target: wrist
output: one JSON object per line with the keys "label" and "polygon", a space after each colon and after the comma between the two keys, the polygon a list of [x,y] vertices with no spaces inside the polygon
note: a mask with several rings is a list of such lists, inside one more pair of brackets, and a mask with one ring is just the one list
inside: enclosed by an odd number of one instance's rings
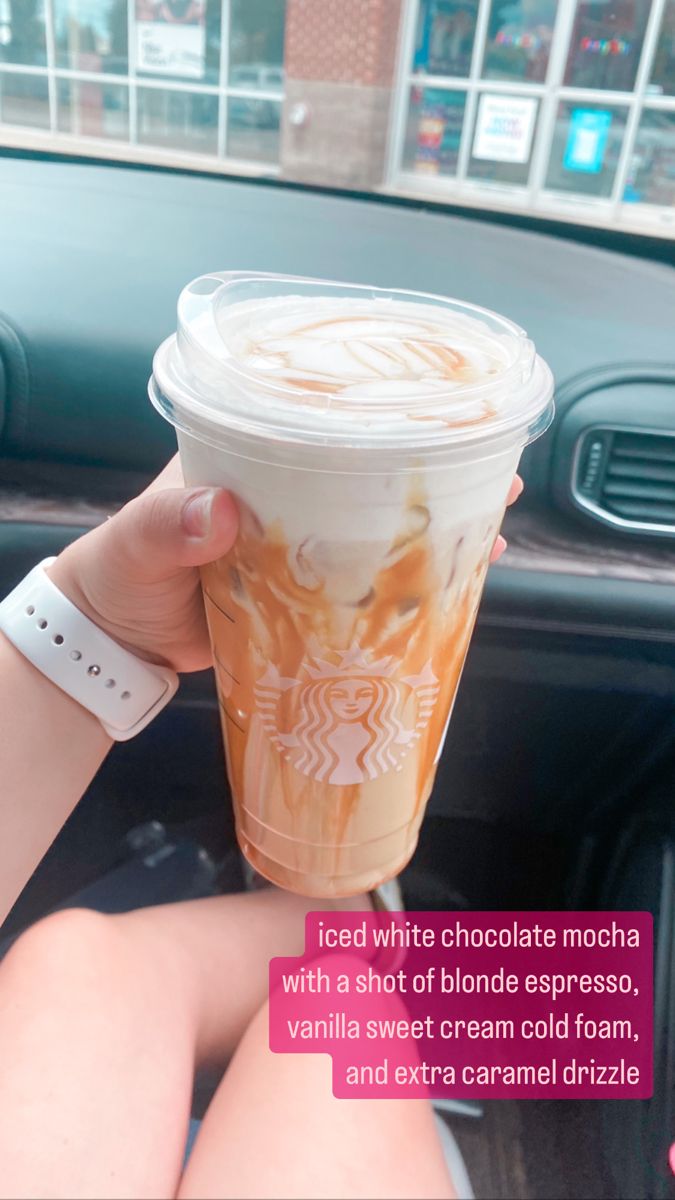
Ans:
{"label": "wrist", "polygon": [[9,639],[0,629],[0,661],[2,665],[2,679],[21,680],[20,694],[30,696],[31,700],[30,709],[31,713],[39,712],[52,726],[61,730],[69,729],[69,737],[81,746],[83,737],[88,744],[98,747],[102,756],[113,746],[113,740],[96,716],[80,704],[37,668]]}
{"label": "wrist", "polygon": [[[82,611],[46,571],[55,564],[46,560],[33,568],[0,605],[0,626],[7,638],[34,667],[98,719],[112,740],[128,740],[146,727],[170,700],[177,690],[178,676],[169,668],[141,661],[139,655],[125,647],[90,616]],[[56,572],[59,583],[63,579],[62,572]],[[71,594],[79,594],[71,585]]]}
{"label": "wrist", "polygon": [[110,620],[97,604],[94,596],[86,586],[86,571],[82,568],[77,551],[77,542],[62,552],[46,569],[46,574],[63,595],[85,616],[103,632],[125,649],[143,661],[161,666],[172,666],[167,660],[151,652],[142,643],[133,636],[132,631],[126,624]]}

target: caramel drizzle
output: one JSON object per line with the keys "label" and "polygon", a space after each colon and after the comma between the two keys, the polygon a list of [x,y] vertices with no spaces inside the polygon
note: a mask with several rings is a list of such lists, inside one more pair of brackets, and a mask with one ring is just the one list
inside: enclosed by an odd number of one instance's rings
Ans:
{"label": "caramel drizzle", "polygon": [[[354,334],[352,339],[345,339],[342,344],[352,358],[364,371],[364,380],[378,379],[385,382],[393,378],[362,357],[355,347],[362,345],[385,357],[399,368],[395,380],[422,381],[432,371],[432,377],[453,380],[474,378],[475,374],[464,355],[442,340],[437,341],[429,337],[429,327],[408,317],[408,324],[419,324],[428,336],[412,339],[408,337],[400,339],[401,346],[425,365],[427,371],[421,376],[411,368],[409,359],[395,349],[396,338],[388,338],[386,346],[377,335],[371,337]],[[286,374],[285,383],[299,390],[339,394],[354,385],[355,380],[341,381],[334,376],[314,369],[310,378]],[[297,328],[289,335],[298,338],[342,324],[351,324],[368,319],[354,315],[321,320]],[[275,355],[287,373],[297,370],[292,363],[292,351],[275,350]],[[251,353],[264,357],[267,352],[265,341],[251,341]]]}
{"label": "caramel drizzle", "polygon": [[[240,535],[234,549],[224,558],[202,569],[205,590],[222,611],[236,614],[236,628],[228,620],[217,622],[217,609],[207,609],[221,694],[226,695],[233,679],[238,681],[236,706],[230,701],[227,710],[221,698],[228,768],[235,803],[256,812],[256,819],[278,826],[280,803],[289,831],[301,830],[300,841],[344,845],[358,802],[368,803],[380,780],[340,787],[303,776],[272,744],[256,721],[255,686],[265,662],[274,662],[283,677],[298,677],[313,639],[329,649],[345,649],[354,637],[373,660],[390,655],[400,663],[398,675],[416,675],[430,659],[440,684],[435,706],[409,760],[416,776],[390,774],[384,782],[388,787],[414,790],[405,817],[413,834],[436,775],[434,760],[459,681],[473,626],[489,554],[489,544],[448,612],[447,588],[453,585],[454,570],[447,581],[438,579],[433,548],[427,529],[410,537],[402,533],[377,573],[367,597],[354,607],[345,627],[346,608],[331,601],[323,585],[310,589],[297,582],[291,567],[291,553],[280,528],[261,529],[258,520],[244,508]],[[290,688],[278,697],[278,728],[291,731],[299,722],[298,688]],[[412,509],[422,500],[419,490],[408,498]],[[332,869],[339,872],[339,852]],[[237,707],[235,722],[228,709]]]}

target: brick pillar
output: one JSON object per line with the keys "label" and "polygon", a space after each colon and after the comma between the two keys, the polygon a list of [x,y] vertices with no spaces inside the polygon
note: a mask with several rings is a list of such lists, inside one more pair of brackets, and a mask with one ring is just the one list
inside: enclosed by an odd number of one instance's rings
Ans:
{"label": "brick pillar", "polygon": [[[390,110],[402,0],[287,0],[285,51],[286,96],[281,139],[281,177],[316,184],[368,190],[383,182]],[[306,122],[301,125],[293,125],[291,118],[302,106],[307,112]]]}

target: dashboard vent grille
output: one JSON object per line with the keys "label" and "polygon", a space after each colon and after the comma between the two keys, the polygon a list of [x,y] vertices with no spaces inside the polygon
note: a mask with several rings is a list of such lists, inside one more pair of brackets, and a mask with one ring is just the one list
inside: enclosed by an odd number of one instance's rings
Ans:
{"label": "dashboard vent grille", "polygon": [[675,536],[675,428],[672,434],[597,427],[584,432],[578,443],[573,488],[576,502],[606,523],[628,531]]}

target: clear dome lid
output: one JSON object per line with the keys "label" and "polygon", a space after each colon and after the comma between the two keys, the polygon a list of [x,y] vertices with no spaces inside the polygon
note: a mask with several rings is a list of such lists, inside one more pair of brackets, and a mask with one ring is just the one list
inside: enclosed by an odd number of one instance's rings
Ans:
{"label": "clear dome lid", "polygon": [[288,443],[342,447],[407,449],[480,443],[514,432],[524,445],[545,430],[552,417],[552,374],[521,327],[487,309],[431,294],[261,273],[223,272],[198,277],[179,296],[177,333],[162,344],[155,357],[150,391],[153,402],[175,425],[217,444],[229,431]]}

